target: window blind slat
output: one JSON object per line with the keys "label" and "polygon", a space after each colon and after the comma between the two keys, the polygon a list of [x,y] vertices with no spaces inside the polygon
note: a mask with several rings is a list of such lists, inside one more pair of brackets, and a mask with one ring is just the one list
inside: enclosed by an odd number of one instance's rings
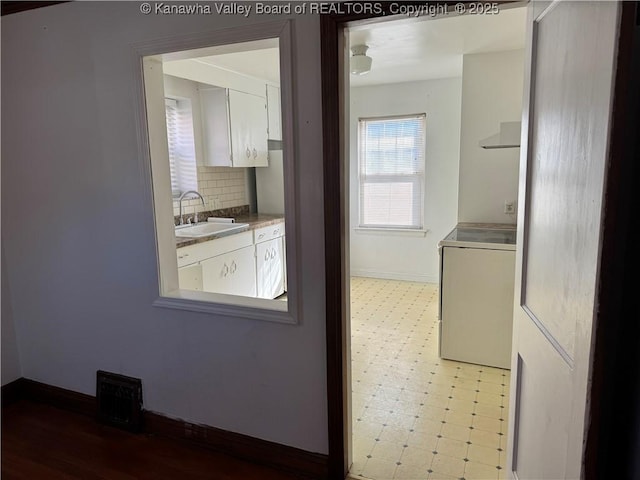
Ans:
{"label": "window blind slat", "polygon": [[165,107],[167,127],[167,134],[172,193],[175,197],[188,190],[197,190],[197,174],[191,103],[187,100],[165,99]]}

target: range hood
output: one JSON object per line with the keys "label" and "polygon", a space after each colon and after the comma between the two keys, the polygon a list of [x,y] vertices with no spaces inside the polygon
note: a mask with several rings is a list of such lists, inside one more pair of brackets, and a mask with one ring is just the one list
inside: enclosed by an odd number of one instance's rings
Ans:
{"label": "range hood", "polygon": [[519,147],[520,145],[521,122],[517,121],[518,122],[500,122],[500,132],[482,140],[478,143],[481,147],[486,149],[509,148]]}

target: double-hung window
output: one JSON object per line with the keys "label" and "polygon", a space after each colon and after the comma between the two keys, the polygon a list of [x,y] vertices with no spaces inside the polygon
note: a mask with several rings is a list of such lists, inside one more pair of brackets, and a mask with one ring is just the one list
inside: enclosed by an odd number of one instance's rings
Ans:
{"label": "double-hung window", "polygon": [[359,166],[359,227],[364,228],[411,229],[419,230],[423,228],[423,218],[425,171],[425,114],[418,114],[391,117],[359,118],[359,140],[358,144]]}
{"label": "double-hung window", "polygon": [[197,174],[191,102],[188,100],[165,98],[165,106],[169,160],[170,166],[172,195],[176,197],[189,190],[197,190]]}

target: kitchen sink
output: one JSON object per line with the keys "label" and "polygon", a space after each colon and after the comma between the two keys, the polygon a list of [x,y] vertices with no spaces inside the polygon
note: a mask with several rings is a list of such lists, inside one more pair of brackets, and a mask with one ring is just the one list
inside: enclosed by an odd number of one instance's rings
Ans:
{"label": "kitchen sink", "polygon": [[176,237],[186,237],[193,238],[202,237],[210,235],[243,230],[248,227],[248,223],[219,223],[209,222],[187,226],[180,226],[176,227],[175,232]]}

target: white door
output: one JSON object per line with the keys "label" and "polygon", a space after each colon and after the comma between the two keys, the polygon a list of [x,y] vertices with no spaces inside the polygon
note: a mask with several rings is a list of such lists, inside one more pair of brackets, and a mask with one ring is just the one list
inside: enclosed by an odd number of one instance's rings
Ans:
{"label": "white door", "polygon": [[267,115],[265,98],[229,89],[229,106],[231,139],[234,167],[244,167],[267,166],[268,162]]}
{"label": "white door", "polygon": [[585,422],[598,264],[599,236],[610,112],[619,4],[614,2],[562,2],[534,2],[530,5],[528,49],[531,69],[526,77],[523,122],[524,135],[521,148],[520,201],[516,266],[511,395],[507,466],[510,476],[521,479],[580,479],[586,422]]}

